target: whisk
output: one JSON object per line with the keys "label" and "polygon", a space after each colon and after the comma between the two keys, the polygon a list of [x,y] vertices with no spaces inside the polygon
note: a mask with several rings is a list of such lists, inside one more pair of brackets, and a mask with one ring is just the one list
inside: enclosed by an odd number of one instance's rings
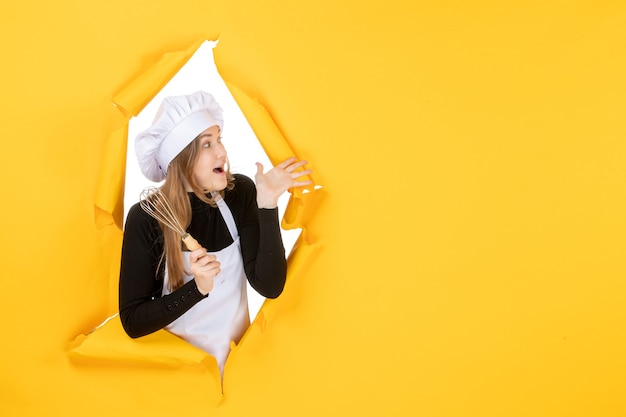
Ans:
{"label": "whisk", "polygon": [[166,197],[160,189],[156,187],[147,187],[140,194],[140,207],[151,216],[179,234],[186,247],[191,251],[201,248],[198,242],[188,233],[185,230],[175,216],[171,207]]}

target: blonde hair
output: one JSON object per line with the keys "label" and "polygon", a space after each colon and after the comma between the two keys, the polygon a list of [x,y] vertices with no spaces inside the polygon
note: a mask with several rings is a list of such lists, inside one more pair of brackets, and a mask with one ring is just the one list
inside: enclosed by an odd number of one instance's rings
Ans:
{"label": "blonde hair", "polygon": [[[164,193],[170,204],[174,215],[185,229],[190,225],[192,214],[191,204],[187,189],[189,186],[198,198],[213,207],[217,207],[214,198],[207,191],[202,189],[197,182],[193,173],[198,156],[199,141],[198,136],[175,157],[169,165],[167,175],[164,183],[160,189]],[[159,225],[162,231],[164,240],[164,248],[161,261],[165,258],[169,281],[169,290],[173,291],[181,287],[184,283],[183,274],[190,275],[190,272],[185,270],[183,259],[181,238],[179,234],[159,221]],[[226,190],[234,189],[234,178],[228,169],[226,170],[227,182]],[[224,191],[219,191],[223,198]]]}

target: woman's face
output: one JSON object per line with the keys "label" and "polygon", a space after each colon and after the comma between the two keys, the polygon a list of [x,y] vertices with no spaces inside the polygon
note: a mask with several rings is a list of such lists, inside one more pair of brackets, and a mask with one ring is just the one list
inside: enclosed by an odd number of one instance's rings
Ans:
{"label": "woman's face", "polygon": [[196,181],[205,192],[224,190],[227,185],[226,171],[225,166],[227,162],[227,153],[221,141],[219,126],[212,126],[205,130],[199,135],[198,142],[198,157],[194,167],[193,172]]}

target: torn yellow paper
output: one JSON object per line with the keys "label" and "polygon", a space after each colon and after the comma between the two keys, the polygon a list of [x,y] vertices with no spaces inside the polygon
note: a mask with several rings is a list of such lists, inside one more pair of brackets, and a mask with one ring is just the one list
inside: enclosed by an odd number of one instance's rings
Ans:
{"label": "torn yellow paper", "polygon": [[123,222],[122,214],[123,212],[123,204],[125,169],[128,128],[127,123],[125,126],[111,133],[104,149],[102,166],[98,180],[95,199],[95,220],[97,227],[101,228],[114,223],[121,231]]}
{"label": "torn yellow paper", "polygon": [[122,364],[152,366],[165,366],[169,367],[176,366],[201,365],[208,369],[217,368],[215,363],[212,367],[210,362],[216,362],[208,354],[164,330],[136,339],[132,339],[124,332],[118,315],[116,313],[86,335],[80,335],[70,343],[68,356],[73,359],[107,364],[118,363],[118,366]]}
{"label": "torn yellow paper", "polygon": [[[131,340],[124,332],[119,321],[119,317],[115,315],[86,335],[79,336],[71,343],[68,356],[81,365],[108,363],[113,364],[130,364],[181,366],[199,363],[215,362],[214,357],[207,361],[205,353],[200,360],[195,356],[199,350],[193,347],[185,348],[186,343],[164,330],[137,340]],[[127,122],[123,127],[111,133],[106,145],[101,173],[98,184],[96,199],[96,224],[102,228],[113,223],[121,229],[120,207],[124,191],[124,164],[126,157],[128,126]],[[118,108],[134,113],[158,92],[153,89],[166,83],[174,76],[179,64],[190,59],[189,52],[195,52],[204,41],[195,43],[185,51],[165,54],[159,62],[137,78],[115,98]],[[304,228],[296,249],[292,251],[289,261],[289,280],[297,279],[295,274],[305,262],[310,262],[317,246],[304,241],[306,221],[311,215],[322,194],[322,189],[312,187],[291,196],[285,215],[290,220],[282,223],[290,228]],[[294,154],[265,109],[235,86],[229,85],[229,91],[236,91],[238,103],[244,103],[242,110],[254,131],[263,138],[263,146],[272,162],[283,160]],[[253,325],[267,325],[272,310],[268,313],[261,312]],[[208,368],[214,379],[219,380],[219,371],[216,365]],[[243,336],[239,346],[243,344],[247,336]],[[233,349],[238,349],[237,345],[233,344]],[[270,309],[269,305],[262,308]]]}
{"label": "torn yellow paper", "polygon": [[113,100],[116,105],[130,115],[136,116],[145,106],[167,83],[184,65],[205,40],[203,39],[194,43],[185,50],[174,52],[164,54],[161,59],[140,75],[121,91],[114,96]]}

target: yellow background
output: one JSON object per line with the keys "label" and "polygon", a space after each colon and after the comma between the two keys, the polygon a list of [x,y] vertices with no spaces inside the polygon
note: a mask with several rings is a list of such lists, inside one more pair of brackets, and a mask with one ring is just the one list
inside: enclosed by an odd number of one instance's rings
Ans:
{"label": "yellow background", "polygon": [[[2,53],[0,115],[2,123],[0,236],[2,329],[0,407],[1,415],[221,415],[620,416],[626,415],[625,250],[625,189],[626,5],[617,1],[504,2],[346,1],[134,1],[82,2],[61,0],[4,2],[0,14]],[[111,149],[122,148],[127,117],[111,102],[171,51],[185,51],[200,40],[220,38],[215,60],[224,79],[263,104],[297,156],[308,159],[323,190],[305,221],[307,242],[292,255],[288,286],[281,298],[265,305],[262,314],[227,364],[223,398],[216,397],[214,374],[205,366],[79,361],[68,358],[69,343],[117,310],[114,290],[122,232],[95,206],[103,187],[122,184],[123,172],[113,173],[109,184],[100,176],[111,163]],[[108,209],[119,219],[121,194]],[[303,251],[315,252],[304,261],[296,262]]]}

